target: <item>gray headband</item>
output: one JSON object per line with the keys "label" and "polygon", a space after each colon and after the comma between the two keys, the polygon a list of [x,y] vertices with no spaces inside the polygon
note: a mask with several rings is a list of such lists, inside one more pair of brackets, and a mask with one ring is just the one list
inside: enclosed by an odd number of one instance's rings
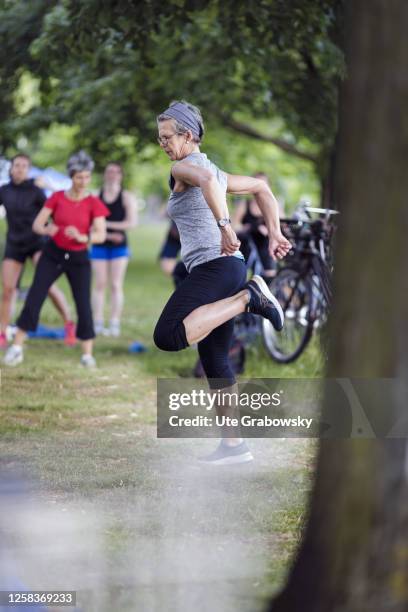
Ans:
{"label": "gray headband", "polygon": [[185,104],[178,102],[168,108],[163,114],[171,117],[175,119],[192,132],[196,137],[201,138],[203,132],[202,127],[196,116],[193,111],[188,108]]}

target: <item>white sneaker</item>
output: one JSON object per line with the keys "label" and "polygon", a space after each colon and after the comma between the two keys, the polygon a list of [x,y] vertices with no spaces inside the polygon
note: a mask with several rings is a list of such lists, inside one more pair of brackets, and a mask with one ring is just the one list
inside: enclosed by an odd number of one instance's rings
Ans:
{"label": "white sneaker", "polygon": [[110,334],[111,337],[115,337],[116,338],[120,336],[120,325],[119,321],[111,321],[109,330]]}
{"label": "white sneaker", "polygon": [[94,330],[96,335],[102,335],[104,332],[104,325],[103,321],[95,321],[94,326]]}
{"label": "white sneaker", "polygon": [[11,345],[7,350],[4,357],[3,361],[4,365],[11,366],[17,366],[23,362],[23,347],[16,345]]}
{"label": "white sneaker", "polygon": [[96,367],[96,362],[93,356],[88,354],[83,354],[80,361],[81,365],[87,368],[92,368]]}

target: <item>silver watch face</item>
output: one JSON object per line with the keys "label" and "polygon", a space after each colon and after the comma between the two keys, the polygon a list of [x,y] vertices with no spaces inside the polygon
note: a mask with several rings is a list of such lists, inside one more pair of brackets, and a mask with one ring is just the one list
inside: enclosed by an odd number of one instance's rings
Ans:
{"label": "silver watch face", "polygon": [[224,227],[229,223],[229,219],[223,218],[225,219],[222,219],[218,220],[218,224],[220,227]]}

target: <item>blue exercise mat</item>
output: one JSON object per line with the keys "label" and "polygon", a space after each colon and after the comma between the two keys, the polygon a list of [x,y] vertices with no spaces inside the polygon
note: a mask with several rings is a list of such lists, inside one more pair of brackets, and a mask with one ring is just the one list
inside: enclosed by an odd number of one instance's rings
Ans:
{"label": "blue exercise mat", "polygon": [[64,339],[65,335],[64,328],[49,328],[42,325],[38,325],[36,330],[28,332],[28,336],[31,338],[48,339]]}
{"label": "blue exercise mat", "polygon": [[141,343],[137,341],[136,341],[129,345],[128,350],[131,353],[141,353],[147,351],[147,347]]}

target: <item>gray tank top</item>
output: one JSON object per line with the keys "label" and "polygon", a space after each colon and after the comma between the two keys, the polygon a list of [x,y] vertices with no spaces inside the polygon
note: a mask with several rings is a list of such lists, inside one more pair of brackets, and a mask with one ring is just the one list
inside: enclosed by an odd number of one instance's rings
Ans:
{"label": "gray tank top", "polygon": [[[176,224],[179,231],[181,244],[181,257],[189,273],[193,267],[217,258],[221,256],[221,234],[213,214],[206,201],[199,187],[189,186],[182,192],[171,192],[168,203],[167,210],[170,217]],[[227,175],[211,162],[204,153],[198,152],[189,155],[183,160],[190,164],[203,167],[211,171],[216,177],[224,194],[225,210],[227,211],[226,197],[227,183]],[[237,251],[234,256],[244,259],[241,253]],[[175,180],[171,178],[171,184]]]}

